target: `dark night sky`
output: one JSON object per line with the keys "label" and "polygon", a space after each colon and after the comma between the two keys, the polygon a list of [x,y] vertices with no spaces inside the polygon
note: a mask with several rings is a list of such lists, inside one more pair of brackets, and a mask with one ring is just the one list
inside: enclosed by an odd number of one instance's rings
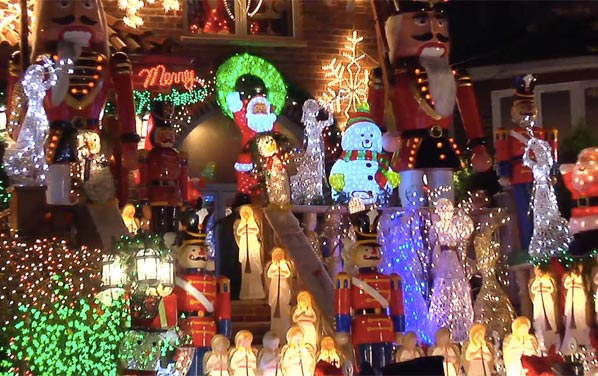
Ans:
{"label": "dark night sky", "polygon": [[596,54],[598,50],[598,1],[492,1],[452,0],[449,14],[452,42],[452,60],[454,64],[465,66],[474,66],[516,62],[520,61]]}

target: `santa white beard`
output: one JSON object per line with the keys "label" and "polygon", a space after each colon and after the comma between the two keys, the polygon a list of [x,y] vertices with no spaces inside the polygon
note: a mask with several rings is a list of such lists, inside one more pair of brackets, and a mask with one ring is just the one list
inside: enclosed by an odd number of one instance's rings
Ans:
{"label": "santa white beard", "polygon": [[263,114],[261,113],[255,114],[248,112],[246,115],[247,123],[248,127],[254,131],[258,133],[267,132],[272,130],[274,123],[276,119],[276,114],[272,113],[268,114]]}
{"label": "santa white beard", "polygon": [[454,110],[456,95],[456,82],[447,58],[441,57],[427,57],[421,56],[419,61],[426,71],[428,79],[430,93],[434,103],[434,109],[443,117],[451,116]]}

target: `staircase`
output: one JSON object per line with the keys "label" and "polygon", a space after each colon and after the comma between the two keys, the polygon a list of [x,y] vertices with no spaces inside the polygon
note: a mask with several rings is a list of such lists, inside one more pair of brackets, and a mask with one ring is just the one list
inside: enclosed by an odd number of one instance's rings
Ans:
{"label": "staircase", "polygon": [[270,330],[270,307],[265,299],[260,299],[258,300],[235,300],[231,301],[232,331],[231,346],[234,346],[234,337],[238,331],[245,329],[250,331],[253,335],[253,347],[261,347],[264,334]]}

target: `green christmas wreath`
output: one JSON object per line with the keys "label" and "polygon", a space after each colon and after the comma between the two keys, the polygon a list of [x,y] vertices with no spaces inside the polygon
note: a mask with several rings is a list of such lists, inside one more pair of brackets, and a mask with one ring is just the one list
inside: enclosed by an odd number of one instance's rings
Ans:
{"label": "green christmas wreath", "polygon": [[233,119],[233,115],[228,107],[226,100],[229,93],[234,92],[236,83],[239,78],[244,75],[253,75],[260,78],[265,83],[267,94],[267,98],[273,107],[276,114],[280,114],[286,102],[287,86],[280,72],[270,63],[262,58],[245,53],[241,55],[237,54],[228,59],[220,65],[216,73],[216,91],[218,103],[224,114],[225,114]]}

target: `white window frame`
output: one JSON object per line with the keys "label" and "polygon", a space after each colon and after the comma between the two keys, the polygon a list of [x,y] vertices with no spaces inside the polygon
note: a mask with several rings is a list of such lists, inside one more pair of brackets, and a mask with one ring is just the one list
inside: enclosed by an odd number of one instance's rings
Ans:
{"label": "white window frame", "polygon": [[[541,95],[545,93],[565,91],[569,91],[570,101],[570,115],[572,123],[572,127],[575,127],[586,120],[585,103],[585,91],[587,88],[598,87],[598,80],[588,80],[586,81],[578,81],[541,85],[537,85],[535,89],[535,98],[538,109],[538,124],[542,125],[542,106]],[[500,103],[502,98],[509,97],[513,98],[513,89],[503,89],[491,91],[492,121],[493,132],[495,132],[502,126],[506,125],[510,119],[502,119]]]}

